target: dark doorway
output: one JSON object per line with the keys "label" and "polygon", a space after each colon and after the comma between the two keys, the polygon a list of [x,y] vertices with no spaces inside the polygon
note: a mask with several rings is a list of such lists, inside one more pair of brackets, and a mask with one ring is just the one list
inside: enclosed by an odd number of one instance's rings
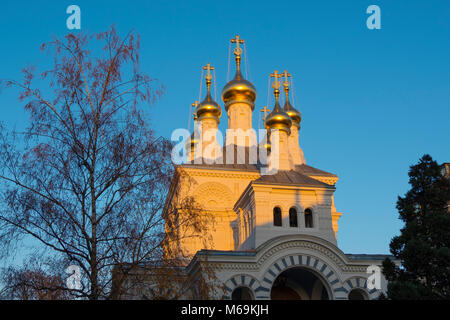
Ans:
{"label": "dark doorway", "polygon": [[350,291],[348,298],[350,300],[367,300],[367,297],[364,291],[360,289],[354,289]]}
{"label": "dark doorway", "polygon": [[324,283],[314,272],[302,267],[295,267],[282,272],[275,280],[272,286],[271,293],[271,300],[329,300],[329,296]]}
{"label": "dark doorway", "polygon": [[249,288],[245,287],[238,287],[232,292],[231,299],[234,300],[254,300],[254,298],[252,292]]}

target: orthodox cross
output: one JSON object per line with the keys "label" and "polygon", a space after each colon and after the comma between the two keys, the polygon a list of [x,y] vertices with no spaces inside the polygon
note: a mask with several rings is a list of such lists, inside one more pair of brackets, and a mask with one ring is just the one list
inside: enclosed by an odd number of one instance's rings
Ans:
{"label": "orthodox cross", "polygon": [[291,77],[291,74],[289,73],[285,70],[282,76],[284,77],[285,81],[284,80],[283,85],[286,89],[287,88],[289,87],[289,83],[288,78]]}
{"label": "orthodox cross", "polygon": [[290,84],[288,78],[291,77],[291,74],[290,74],[285,70],[283,74],[284,78],[283,86],[284,88],[286,100],[287,102],[289,99],[289,88]]}
{"label": "orthodox cross", "polygon": [[270,77],[275,78],[274,83],[273,81],[272,86],[274,89],[274,94],[276,102],[278,103],[279,95],[280,92],[279,89],[281,85],[279,81],[277,80],[283,76],[283,74],[279,74],[277,70],[275,70],[274,73],[270,74]]}
{"label": "orthodox cross", "polygon": [[212,79],[211,70],[214,70],[214,67],[209,64],[211,63],[207,63],[207,65],[202,68],[205,70],[207,70],[207,73],[205,77],[207,80],[211,80]]}
{"label": "orthodox cross", "polygon": [[279,81],[277,80],[283,76],[283,74],[279,74],[277,70],[275,70],[274,73],[270,74],[271,79],[272,78],[275,78],[274,83],[273,81],[272,87],[276,90],[278,90],[279,89],[281,85]]}
{"label": "orthodox cross", "polygon": [[245,42],[242,38],[241,40],[239,36],[237,33],[234,39],[231,39],[231,43],[236,43],[236,47],[233,51],[236,56],[240,56],[242,53],[242,48],[240,48],[240,44],[244,44]]}
{"label": "orthodox cross", "polygon": [[214,70],[214,67],[209,64],[211,63],[207,63],[207,65],[202,68],[205,70],[207,70],[207,72],[205,76],[207,88],[209,92],[212,81],[211,83],[212,78],[211,71],[212,70]]}
{"label": "orthodox cross", "polygon": [[266,107],[268,106],[264,106],[260,111],[264,113],[263,121],[264,121],[267,115],[267,111],[268,112],[271,110]]}

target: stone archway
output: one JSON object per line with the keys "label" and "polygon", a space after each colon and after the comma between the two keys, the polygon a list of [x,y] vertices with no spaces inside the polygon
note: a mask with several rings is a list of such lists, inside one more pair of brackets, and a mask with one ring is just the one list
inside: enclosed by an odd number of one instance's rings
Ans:
{"label": "stone archway", "polygon": [[318,258],[310,255],[289,255],[278,259],[269,267],[264,276],[259,289],[258,287],[259,297],[262,299],[271,299],[271,290],[275,281],[280,274],[289,269],[300,267],[313,273],[317,278],[321,280],[321,284],[326,288],[328,299],[337,299],[336,294],[341,294],[339,292],[341,285],[337,275],[333,268],[328,265]]}
{"label": "stone archway", "polygon": [[362,277],[353,277],[345,281],[341,289],[344,294],[346,295],[347,299],[352,300],[352,297],[350,297],[350,293],[354,290],[359,290],[355,292],[360,292],[363,298],[365,299],[372,300],[376,299],[379,295],[379,291],[377,289],[373,289],[369,290],[367,286],[367,279]]}
{"label": "stone archway", "polygon": [[232,295],[235,290],[241,288],[247,288],[250,292],[252,299],[258,299],[257,293],[260,287],[260,283],[257,279],[250,275],[246,274],[239,274],[232,277],[225,282],[225,293],[222,297],[222,299],[228,300],[232,299]]}
{"label": "stone archway", "polygon": [[232,294],[231,295],[231,300],[254,300],[254,295],[252,289],[246,286],[240,286],[233,290]]}
{"label": "stone archway", "polygon": [[329,300],[329,297],[326,285],[321,278],[313,271],[303,267],[293,267],[281,272],[273,282],[270,295],[270,300]]}

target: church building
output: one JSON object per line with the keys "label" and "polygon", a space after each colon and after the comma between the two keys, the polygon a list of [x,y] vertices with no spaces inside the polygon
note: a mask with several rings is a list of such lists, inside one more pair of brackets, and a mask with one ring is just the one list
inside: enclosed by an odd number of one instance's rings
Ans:
{"label": "church building", "polygon": [[[244,78],[241,68],[241,60],[245,41],[237,36],[230,41],[234,45],[235,77],[224,86],[221,94],[222,106],[213,97],[211,86],[213,82],[212,65],[205,66],[206,91],[203,101],[194,104],[194,129],[187,143],[187,161],[177,166],[163,214],[166,221],[171,221],[168,207],[176,206],[182,216],[183,208],[177,202],[180,195],[190,196],[203,208],[205,217],[213,217],[208,233],[196,234],[196,230],[183,230],[191,236],[178,239],[171,250],[187,257],[185,268],[187,274],[193,272],[205,259],[213,269],[218,280],[223,286],[223,290],[214,299],[254,299],[259,300],[284,299],[319,300],[376,299],[386,288],[386,282],[380,271],[381,263],[388,255],[368,254],[344,254],[337,245],[339,219],[342,214],[335,206],[334,196],[338,176],[306,163],[299,139],[302,119],[301,114],[293,105],[291,76],[287,71],[280,73],[275,71],[271,74],[274,105],[262,108],[264,128],[268,131],[262,142],[257,141],[252,121],[257,91],[253,84]],[[228,120],[228,129],[223,146],[216,136],[219,121]]]}

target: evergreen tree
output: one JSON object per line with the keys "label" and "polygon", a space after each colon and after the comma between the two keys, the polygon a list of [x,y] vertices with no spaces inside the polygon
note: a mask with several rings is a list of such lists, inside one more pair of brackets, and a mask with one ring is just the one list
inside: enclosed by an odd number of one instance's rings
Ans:
{"label": "evergreen tree", "polygon": [[393,238],[390,244],[390,251],[401,263],[400,267],[388,258],[383,263],[383,272],[388,282],[387,298],[392,299],[450,299],[450,214],[447,210],[447,204],[450,199],[450,180],[441,175],[440,166],[428,155],[424,155],[417,164],[410,167],[409,175],[411,188],[404,197],[399,197],[397,203],[400,218],[405,224],[401,231],[400,235]]}

